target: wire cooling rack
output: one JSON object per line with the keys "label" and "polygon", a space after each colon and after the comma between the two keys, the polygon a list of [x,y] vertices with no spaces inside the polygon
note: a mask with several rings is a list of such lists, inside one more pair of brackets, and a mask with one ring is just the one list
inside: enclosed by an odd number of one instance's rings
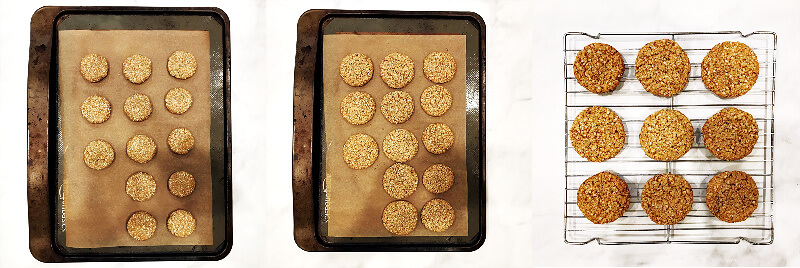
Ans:
{"label": "wire cooling rack", "polygon": [[[700,32],[605,34],[592,35],[579,32],[567,32],[564,37],[564,69],[566,102],[565,113],[565,164],[566,196],[564,216],[565,226],[565,242],[571,244],[587,244],[594,240],[601,244],[703,243],[738,243],[743,240],[753,244],[771,244],[773,240],[773,174],[775,61],[777,37],[774,32],[754,32],[746,35],[738,32]],[[703,58],[714,45],[724,41],[737,41],[749,45],[757,55],[760,67],[758,81],[746,95],[722,100],[707,89],[702,81],[700,66]],[[691,70],[688,85],[683,91],[672,97],[657,97],[646,91],[634,76],[635,60],[639,49],[647,43],[659,39],[675,40],[686,52],[690,60]],[[602,163],[590,162],[576,153],[569,141],[569,129],[575,117],[584,109],[592,106],[604,106],[616,112],[623,121],[626,133],[625,145],[617,156]],[[712,155],[703,145],[701,128],[709,116],[726,107],[735,107],[752,114],[759,126],[759,139],[751,154],[738,161],[723,161]],[[695,141],[692,148],[680,159],[668,162],[652,160],[641,149],[638,136],[645,117],[663,108],[677,109],[687,116],[695,129]],[[737,170],[751,174],[759,189],[759,206],[747,220],[736,223],[723,222],[710,213],[705,203],[706,183],[719,172]],[[576,203],[578,188],[586,178],[603,171],[613,172],[627,182],[631,193],[631,206],[620,219],[608,224],[594,224],[584,217]],[[648,179],[659,173],[671,173],[681,175],[692,185],[694,205],[686,218],[676,225],[657,225],[649,219],[640,204],[641,190]],[[625,71],[619,87],[611,93],[600,95],[590,92],[578,84],[573,75],[573,63],[576,55],[585,45],[600,42],[614,46],[622,55],[625,62]]]}

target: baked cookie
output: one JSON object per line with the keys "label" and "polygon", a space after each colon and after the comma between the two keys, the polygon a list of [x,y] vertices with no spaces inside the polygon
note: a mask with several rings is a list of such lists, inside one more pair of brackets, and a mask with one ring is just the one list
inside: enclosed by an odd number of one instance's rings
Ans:
{"label": "baked cookie", "polygon": [[454,140],[454,135],[450,128],[446,125],[442,123],[433,123],[426,127],[422,134],[423,143],[428,152],[435,154],[442,154],[452,147]]}
{"label": "baked cookie", "polygon": [[194,177],[189,173],[185,171],[178,171],[171,174],[168,180],[168,187],[171,194],[177,197],[185,197],[193,193],[196,183]]}
{"label": "baked cookie", "polygon": [[414,105],[412,97],[408,92],[396,90],[389,93],[384,96],[381,103],[381,111],[385,118],[391,123],[398,124],[405,122],[412,116],[414,109]]}
{"label": "baked cookie", "polygon": [[676,224],[684,219],[691,209],[693,202],[693,192],[691,186],[682,176],[673,174],[664,173],[656,175],[647,181],[641,192],[641,205],[650,219],[656,224],[665,225],[671,225]]}
{"label": "baked cookie", "polygon": [[147,80],[150,76],[152,71],[151,68],[151,60],[145,56],[139,54],[135,54],[127,58],[123,63],[123,73],[126,79],[135,84],[140,84]]}
{"label": "baked cookie", "polygon": [[150,175],[144,172],[137,172],[129,177],[126,182],[126,192],[133,200],[142,202],[148,200],[155,194],[156,188],[156,180]]}
{"label": "baked cookie", "polygon": [[141,94],[134,94],[126,99],[124,106],[124,111],[126,115],[131,121],[138,122],[144,121],[148,118],[152,111],[152,104],[148,96]]}
{"label": "baked cookie", "polygon": [[412,59],[406,55],[401,53],[391,53],[385,57],[383,61],[380,65],[381,71],[381,78],[391,88],[399,89],[404,87],[414,79],[414,64]]}
{"label": "baked cookie", "polygon": [[587,108],[580,112],[573,122],[570,128],[570,138],[571,144],[577,153],[582,157],[593,162],[603,162],[617,155],[623,147],[625,142],[625,130],[622,121],[613,110],[603,107],[595,106]]}
{"label": "baked cookie", "polygon": [[176,114],[180,115],[188,111],[188,110],[192,105],[193,101],[191,93],[187,90],[183,88],[174,88],[169,90],[165,96],[165,106],[170,113]]}
{"label": "baked cookie", "polygon": [[174,77],[180,79],[187,79],[193,76],[198,66],[195,57],[190,53],[182,50],[178,50],[173,53],[168,59],[168,65],[167,65],[169,74]]}
{"label": "baked cookie", "polygon": [[754,86],[759,74],[759,63],[756,55],[750,47],[743,43],[726,41],[715,45],[707,54],[704,58],[701,65],[701,73],[702,79],[706,87],[719,97],[724,98],[737,97],[745,94]]}
{"label": "baked cookie", "polygon": [[93,83],[98,82],[105,78],[108,73],[108,63],[105,57],[95,54],[90,54],[85,56],[81,59],[80,66],[80,71],[84,78],[88,81]]}
{"label": "baked cookie", "polygon": [[385,207],[382,216],[382,221],[385,228],[390,232],[397,235],[407,235],[415,229],[418,219],[417,210],[410,202],[403,200],[398,200],[390,203]]}
{"label": "baked cookie", "polygon": [[354,125],[361,125],[367,123],[373,118],[376,108],[375,102],[371,95],[362,91],[354,91],[346,96],[342,101],[340,105],[340,111],[346,121]]}
{"label": "baked cookie", "polygon": [[393,161],[403,163],[408,161],[414,157],[418,151],[418,142],[414,135],[410,131],[403,129],[395,129],[386,136],[383,141],[383,150],[387,157]]}
{"label": "baked cookie", "polygon": [[84,154],[84,160],[87,167],[97,170],[101,170],[107,167],[113,163],[115,156],[114,150],[111,145],[107,142],[103,140],[98,139],[91,142],[85,147]]}
{"label": "baked cookie", "polygon": [[353,169],[364,169],[372,165],[376,160],[379,152],[377,143],[371,136],[361,133],[352,135],[348,138],[343,147],[343,157],[346,164]]}
{"label": "baked cookie", "polygon": [[428,191],[435,194],[439,194],[445,192],[450,189],[454,182],[454,174],[451,168],[443,164],[435,164],[426,169],[423,175],[423,184]]}
{"label": "baked cookie", "polygon": [[182,209],[178,209],[169,214],[167,221],[167,228],[174,236],[183,238],[187,237],[193,233],[196,227],[196,223],[195,219],[190,212]]}
{"label": "baked cookie", "polygon": [[188,129],[184,128],[177,128],[170,132],[168,139],[168,144],[170,148],[174,153],[182,155],[187,154],[190,150],[194,148],[195,140],[192,133]]}
{"label": "baked cookie", "polygon": [[106,121],[110,118],[111,110],[111,105],[107,99],[98,95],[94,95],[89,97],[82,103],[81,108],[81,112],[84,118],[89,122],[93,124],[97,124],[102,123]]}
{"label": "baked cookie", "polygon": [[157,226],[157,222],[155,218],[150,214],[144,211],[137,211],[130,216],[127,221],[126,228],[130,236],[136,240],[140,241],[144,241],[149,239],[153,236]]}
{"label": "baked cookie", "polygon": [[415,192],[418,184],[418,176],[413,167],[402,163],[395,163],[386,170],[383,177],[383,188],[391,197],[398,199],[402,199],[409,196]]}
{"label": "baked cookie", "polygon": [[670,97],[682,91],[687,85],[691,67],[688,56],[678,43],[672,40],[666,39],[653,41],[648,43],[639,50],[635,64],[635,75],[645,90],[657,96]]}
{"label": "baked cookie", "polygon": [[609,172],[600,172],[586,179],[580,186],[577,193],[577,204],[580,210],[586,218],[595,224],[601,224],[613,222],[622,216],[629,207],[630,203],[630,192],[627,183],[616,175]]}
{"label": "baked cookie", "polygon": [[424,226],[431,231],[436,232],[442,232],[448,229],[453,224],[455,216],[454,210],[448,202],[442,199],[437,198],[429,201],[423,206],[420,217]]}
{"label": "baked cookie", "polygon": [[573,66],[573,72],[576,79],[579,84],[591,92],[599,94],[613,91],[619,84],[625,68],[623,59],[620,53],[610,45],[602,43],[593,43],[586,46],[577,53]]}
{"label": "baked cookie", "polygon": [[746,220],[755,210],[758,206],[759,191],[757,185],[750,175],[741,171],[726,171],[718,174],[711,179],[708,183],[706,191],[706,204],[712,214],[720,220],[730,223],[740,222]]}
{"label": "baked cookie", "polygon": [[452,104],[452,97],[449,91],[445,87],[438,85],[432,85],[424,90],[422,94],[420,99],[420,103],[422,108],[428,115],[436,117],[441,116],[448,111]]}
{"label": "baked cookie", "polygon": [[750,154],[758,140],[759,136],[759,129],[756,122],[750,113],[733,107],[729,107],[723,109],[715,114],[705,122],[702,129],[704,146],[715,156],[720,159],[730,161],[741,159]]}
{"label": "baked cookie", "polygon": [[446,83],[453,79],[456,72],[456,62],[453,56],[446,52],[440,52],[432,52],[425,57],[423,65],[423,70],[427,79],[435,83]]}
{"label": "baked cookie", "polygon": [[339,69],[340,75],[344,81],[346,83],[351,86],[359,87],[364,85],[371,80],[373,73],[373,65],[371,59],[366,55],[359,53],[354,53],[346,56],[341,61]]}
{"label": "baked cookie", "polygon": [[127,146],[126,151],[129,158],[139,163],[145,163],[151,160],[155,155],[157,150],[156,145],[152,139],[148,136],[144,135],[135,135],[127,141]]}
{"label": "baked cookie", "polygon": [[694,129],[689,119],[678,110],[662,109],[648,116],[643,123],[639,136],[641,148],[647,156],[655,160],[666,161],[672,161],[678,159],[691,149],[694,139]]}

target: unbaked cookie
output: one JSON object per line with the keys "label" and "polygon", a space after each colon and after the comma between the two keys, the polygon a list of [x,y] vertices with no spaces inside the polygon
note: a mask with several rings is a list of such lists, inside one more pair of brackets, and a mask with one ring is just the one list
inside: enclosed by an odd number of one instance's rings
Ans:
{"label": "unbaked cookie", "polygon": [[145,163],[151,160],[155,155],[157,150],[156,145],[152,139],[148,136],[144,135],[135,135],[127,141],[127,146],[126,151],[129,158],[139,163]]}
{"label": "unbaked cookie", "polygon": [[435,154],[442,154],[451,148],[454,142],[455,137],[451,129],[446,125],[442,123],[433,123],[428,125],[423,132],[422,137],[423,143],[428,152]]}
{"label": "unbaked cookie", "polygon": [[396,90],[389,93],[384,96],[381,103],[381,111],[385,118],[391,123],[398,124],[405,122],[412,116],[414,109],[414,105],[412,97],[408,92]]}
{"label": "unbaked cookie", "polygon": [[428,115],[436,117],[441,116],[448,111],[452,104],[452,97],[449,91],[445,87],[438,85],[432,85],[424,90],[422,94],[420,99],[420,103],[422,108]]}
{"label": "unbaked cookie", "polygon": [[370,94],[362,91],[354,91],[346,96],[342,101],[340,105],[340,111],[346,121],[351,124],[356,125],[361,125],[370,121],[374,116],[376,108],[376,103]]}
{"label": "unbaked cookie", "polygon": [[759,191],[757,185],[750,175],[741,171],[726,171],[718,174],[711,179],[708,183],[706,193],[706,204],[712,214],[720,220],[730,223],[740,222],[746,220],[755,210],[758,206]]}
{"label": "unbaked cookie", "polygon": [[108,73],[108,63],[105,57],[95,54],[90,54],[85,56],[81,59],[80,66],[80,71],[84,78],[88,81],[93,83],[98,82],[105,78]]}
{"label": "unbaked cookie", "polygon": [[126,228],[130,236],[136,240],[140,241],[144,241],[150,239],[154,234],[157,226],[157,222],[155,218],[150,214],[144,211],[137,211],[130,216],[127,221]]}
{"label": "unbaked cookie", "polygon": [[442,232],[448,229],[453,224],[455,217],[455,213],[453,208],[447,201],[438,198],[429,201],[423,206],[420,217],[423,224],[426,228],[434,232]]}
{"label": "unbaked cookie", "polygon": [[383,148],[384,152],[388,158],[396,162],[404,163],[413,158],[418,153],[418,142],[414,135],[410,131],[403,129],[395,129],[386,136],[383,141]]}
{"label": "unbaked cookie", "polygon": [[751,114],[745,111],[732,107],[728,107],[723,109],[715,114],[705,122],[702,129],[704,146],[715,156],[720,159],[729,161],[741,159],[750,154],[758,140],[759,136],[759,129],[757,123]]}
{"label": "unbaked cookie", "polygon": [[580,210],[587,219],[595,224],[601,224],[613,222],[622,216],[629,207],[630,203],[630,192],[627,183],[616,175],[609,172],[600,172],[586,179],[580,186],[577,193],[577,204]]}
{"label": "unbaked cookie", "polygon": [[595,106],[587,108],[580,112],[573,122],[570,128],[570,138],[571,144],[577,153],[582,157],[593,162],[603,162],[617,155],[623,147],[625,142],[625,131],[622,121],[613,110],[603,107]]}
{"label": "unbaked cookie", "polygon": [[352,135],[348,138],[343,147],[343,157],[346,164],[353,169],[364,169],[372,165],[376,161],[379,152],[377,143],[371,136],[361,133]]}
{"label": "unbaked cookie", "polygon": [[98,95],[94,95],[89,97],[82,103],[81,108],[81,112],[84,118],[89,122],[95,124],[103,123],[110,118],[111,110],[111,105],[107,99]]}
{"label": "unbaked cookie", "polygon": [[139,54],[135,54],[127,58],[123,63],[123,73],[126,79],[135,84],[140,84],[147,80],[150,76],[152,71],[151,68],[151,60],[145,56]]}
{"label": "unbaked cookie", "polygon": [[157,185],[154,177],[144,172],[137,172],[129,177],[126,182],[126,192],[133,200],[142,202],[148,200],[155,194]]}
{"label": "unbaked cookie", "polygon": [[148,118],[152,111],[152,104],[148,96],[141,94],[134,94],[126,99],[124,106],[124,111],[126,115],[131,121],[138,122],[144,121]]}
{"label": "unbaked cookie", "polygon": [[188,129],[184,128],[177,128],[170,132],[168,139],[168,144],[171,150],[175,153],[180,155],[187,154],[190,150],[194,148],[195,144],[195,140],[193,135]]}
{"label": "unbaked cookie", "polygon": [[169,214],[167,221],[167,228],[174,236],[183,238],[187,237],[193,233],[196,228],[196,223],[195,219],[190,212],[182,209],[178,209]]}
{"label": "unbaked cookie", "polygon": [[168,71],[170,75],[176,78],[181,79],[187,79],[194,75],[198,65],[194,56],[190,53],[182,50],[178,50],[173,53],[168,59]]}
{"label": "unbaked cookie", "polygon": [[196,184],[194,177],[189,173],[185,171],[178,171],[171,174],[168,180],[168,186],[170,193],[177,197],[185,197],[193,193],[195,188]]}
{"label": "unbaked cookie", "polygon": [[406,55],[401,53],[391,53],[385,57],[383,61],[380,65],[381,71],[381,78],[391,88],[399,89],[404,87],[414,79],[414,64],[412,59]]}
{"label": "unbaked cookie", "polygon": [[417,209],[410,202],[403,200],[398,200],[390,203],[385,207],[382,216],[382,221],[385,228],[390,232],[397,235],[406,235],[412,232],[415,228],[418,221]]}
{"label": "unbaked cookie", "polygon": [[386,170],[383,177],[383,188],[391,197],[398,199],[402,199],[409,196],[415,192],[418,184],[418,176],[413,167],[402,163],[395,163]]}
{"label": "unbaked cookie", "polygon": [[425,57],[423,65],[423,70],[425,75],[431,82],[438,83],[446,83],[453,79],[456,72],[456,62],[453,56],[446,52],[440,52],[432,52]]}
{"label": "unbaked cookie", "polygon": [[445,192],[450,189],[454,182],[454,174],[451,168],[443,164],[435,164],[426,169],[423,175],[423,183],[426,189],[430,192],[435,194],[439,194]]}
{"label": "unbaked cookie", "polygon": [[745,94],[754,86],[759,74],[759,63],[756,55],[750,47],[743,43],[726,41],[715,45],[704,58],[701,65],[701,73],[702,79],[706,87],[719,97],[724,98],[737,97]]}
{"label": "unbaked cookie", "polygon": [[635,75],[645,90],[657,96],[670,97],[682,91],[687,85],[691,67],[688,56],[678,43],[672,40],[666,39],[662,39],[648,43],[639,50],[635,64]]}
{"label": "unbaked cookie", "polygon": [[171,113],[180,115],[188,111],[188,110],[192,105],[193,101],[191,93],[187,90],[183,88],[174,88],[169,90],[165,96],[165,105],[168,111]]}
{"label": "unbaked cookie", "polygon": [[602,43],[593,43],[586,46],[577,53],[573,66],[573,72],[576,79],[579,84],[591,92],[599,94],[613,91],[619,84],[625,68],[623,59],[620,53],[610,45]]}
{"label": "unbaked cookie", "polygon": [[670,161],[677,160],[690,150],[694,141],[694,129],[689,119],[678,110],[662,109],[648,116],[643,123],[639,137],[641,147],[647,156],[655,160],[666,161]]}
{"label": "unbaked cookie", "polygon": [[114,150],[111,145],[107,142],[103,140],[98,139],[91,142],[85,147],[84,154],[84,160],[87,167],[97,170],[101,170],[107,167],[113,163],[115,156]]}
{"label": "unbaked cookie", "polygon": [[341,61],[339,69],[340,75],[344,81],[346,83],[351,86],[359,87],[364,85],[371,80],[373,73],[373,65],[371,59],[366,55],[359,53],[354,53],[346,56]]}
{"label": "unbaked cookie", "polygon": [[693,192],[691,186],[682,176],[678,175],[665,173],[656,175],[647,181],[641,192],[641,205],[650,219],[656,224],[665,225],[673,225],[683,220],[690,211],[693,204]]}

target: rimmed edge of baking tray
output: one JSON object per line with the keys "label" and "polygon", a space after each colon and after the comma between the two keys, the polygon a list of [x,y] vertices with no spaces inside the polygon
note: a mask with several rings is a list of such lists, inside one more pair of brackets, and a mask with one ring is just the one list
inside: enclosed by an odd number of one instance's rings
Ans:
{"label": "rimmed edge of baking tray", "polygon": [[[302,249],[308,251],[473,251],[481,247],[486,235],[485,203],[486,199],[485,182],[486,177],[485,156],[485,46],[486,28],[482,17],[473,12],[436,12],[361,10],[308,10],[300,16],[297,27],[298,31],[296,49],[294,99],[293,170],[294,238],[297,245]],[[317,193],[318,185],[315,178],[313,158],[315,129],[314,122],[316,111],[314,107],[316,81],[319,74],[316,70],[322,64],[316,60],[320,51],[321,33],[324,21],[333,16],[368,17],[384,16],[389,17],[422,17],[461,18],[470,20],[479,26],[479,50],[481,54],[478,58],[480,71],[479,107],[480,111],[480,174],[479,197],[480,209],[479,230],[474,240],[466,244],[436,244],[402,245],[368,244],[348,245],[333,245],[325,243],[317,231]]]}
{"label": "rimmed edge of baking tray", "polygon": [[[109,7],[46,6],[35,11],[31,18],[31,41],[29,51],[28,82],[28,154],[27,161],[28,171],[29,249],[34,258],[42,262],[111,261],[205,260],[218,260],[227,256],[232,248],[232,176],[231,169],[232,151],[230,108],[230,23],[227,14],[221,9],[214,7]],[[225,129],[224,146],[224,174],[226,179],[224,183],[225,237],[216,251],[200,253],[186,252],[173,252],[134,254],[129,253],[79,254],[65,254],[58,249],[54,241],[55,209],[54,203],[58,192],[54,187],[56,179],[49,178],[50,174],[55,166],[51,158],[58,154],[51,152],[50,139],[56,128],[57,119],[52,118],[51,109],[58,109],[55,105],[55,97],[51,98],[52,89],[58,86],[51,76],[58,72],[51,60],[55,57],[53,47],[54,35],[57,30],[57,19],[64,14],[73,12],[94,13],[142,13],[165,12],[191,14],[204,13],[217,18],[222,23],[223,37],[223,93]]]}

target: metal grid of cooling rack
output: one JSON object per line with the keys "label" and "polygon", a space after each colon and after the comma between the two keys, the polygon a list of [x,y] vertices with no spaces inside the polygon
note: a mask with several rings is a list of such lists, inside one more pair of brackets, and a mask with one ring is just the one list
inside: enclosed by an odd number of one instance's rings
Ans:
{"label": "metal grid of cooling rack", "polygon": [[[571,32],[564,35],[565,119],[565,163],[566,197],[564,214],[565,230],[565,242],[571,244],[585,244],[595,241],[600,244],[704,243],[738,243],[743,240],[753,244],[771,244],[773,240],[773,174],[775,61],[777,38],[774,32],[754,32],[746,35],[739,32],[699,32],[602,34],[594,35],[578,32]],[[737,41],[749,45],[757,55],[760,67],[758,81],[747,94],[735,98],[721,99],[705,88],[700,75],[700,64],[703,58],[714,45],[724,41]],[[659,39],[675,40],[686,51],[691,63],[690,77],[686,89],[672,97],[657,97],[644,90],[634,75],[634,63],[639,49],[647,43]],[[626,132],[625,146],[616,157],[601,163],[590,162],[579,156],[571,146],[569,139],[569,128],[580,111],[590,106],[603,106],[614,110],[623,121]],[[713,156],[703,145],[701,128],[709,116],[726,107],[735,107],[751,113],[759,125],[759,139],[752,153],[739,161],[723,161]],[[695,129],[695,144],[681,159],[667,162],[652,160],[644,154],[639,144],[638,134],[644,119],[654,112],[664,108],[677,109],[687,116]],[[726,223],[714,217],[705,204],[705,191],[708,180],[721,171],[738,170],[751,174],[759,189],[759,206],[747,220],[736,223]],[[658,225],[650,221],[640,204],[640,193],[647,179],[661,173],[681,174],[692,186],[694,205],[686,218],[676,225]],[[631,206],[620,219],[608,224],[594,224],[584,217],[576,203],[578,188],[585,179],[601,171],[611,171],[627,182],[631,193]],[[625,62],[625,71],[619,87],[610,93],[599,95],[589,92],[577,83],[573,75],[572,64],[577,53],[585,46],[596,41],[614,46],[622,55]]]}

